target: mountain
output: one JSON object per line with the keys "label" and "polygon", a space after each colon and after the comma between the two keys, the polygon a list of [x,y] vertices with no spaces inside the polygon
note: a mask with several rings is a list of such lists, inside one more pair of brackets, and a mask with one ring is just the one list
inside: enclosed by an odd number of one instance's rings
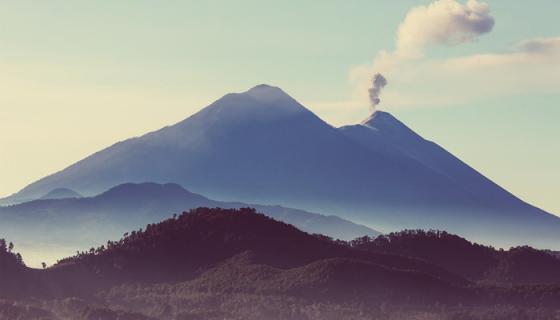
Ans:
{"label": "mountain", "polygon": [[210,207],[233,208],[251,207],[276,219],[293,225],[306,232],[322,234],[340,239],[347,240],[366,235],[375,236],[380,234],[367,227],[353,223],[335,216],[327,216],[279,206],[272,206],[216,201],[188,191],[176,184],[166,184],[146,183],[138,184],[128,183],[114,187],[94,197],[41,200],[37,200],[7,207],[0,207],[0,234],[19,244],[20,250],[28,258],[27,262],[37,266],[45,260],[43,252],[49,252],[50,258],[46,262],[54,262],[57,258],[74,253],[78,249],[100,245],[108,239],[119,238],[124,232],[137,229],[147,224],[156,222],[189,209],[200,207]]}
{"label": "mountain", "polygon": [[[425,260],[399,255],[361,250],[344,243],[305,233],[292,226],[272,219],[247,208],[240,209],[198,208],[158,223],[150,224],[141,230],[128,233],[118,241],[110,241],[104,246],[63,259],[54,266],[41,270],[25,268],[13,253],[0,245],[0,268],[4,260],[9,260],[10,269],[0,269],[1,273],[9,282],[0,282],[0,319],[298,319],[551,319],[559,308],[560,286],[552,281],[542,285],[508,286],[478,285]],[[527,273],[530,267],[532,256],[519,257],[524,263],[513,263],[518,270]],[[449,242],[445,237],[435,241]]]}
{"label": "mountain", "polygon": [[[539,247],[558,246],[551,242],[555,238],[553,234],[558,227],[558,218],[522,201],[481,174],[432,141],[427,140],[418,135],[404,124],[387,112],[377,111],[360,124],[347,126],[339,128],[347,137],[369,149],[383,152],[398,158],[407,158],[411,161],[415,161],[449,179],[457,186],[462,189],[465,197],[471,197],[473,203],[465,207],[453,207],[438,219],[456,219],[465,224],[462,228],[448,228],[456,232],[492,245],[505,246],[523,244],[520,238]],[[468,219],[456,215],[468,215]],[[493,228],[496,234],[491,235]]]}
{"label": "mountain", "polygon": [[52,190],[40,198],[44,200],[49,199],[55,199],[74,198],[80,198],[83,196],[78,193],[70,189],[66,188],[57,188],[53,190]]}
{"label": "mountain", "polygon": [[514,208],[519,204],[519,200],[502,188],[479,173],[435,143],[424,139],[390,114],[382,111],[377,111],[359,125],[347,126],[339,128],[344,134],[365,147],[374,150],[383,150],[383,152],[400,158],[405,157],[418,162],[457,183],[467,192],[476,197],[477,201],[493,204],[499,199],[503,205],[508,205]]}
{"label": "mountain", "polygon": [[362,124],[339,128],[332,127],[278,88],[260,84],[246,92],[228,94],[190,117],[176,124],[142,136],[117,143],[86,158],[61,171],[37,181],[7,199],[3,203],[35,199],[55,188],[66,187],[90,196],[122,183],[135,182],[177,183],[192,191],[217,199],[252,203],[277,204],[347,218],[385,232],[409,228],[435,229],[447,230],[475,240],[500,246],[527,244],[558,250],[560,237],[560,218],[525,203],[501,188],[438,146],[423,139],[387,113],[378,113]]}

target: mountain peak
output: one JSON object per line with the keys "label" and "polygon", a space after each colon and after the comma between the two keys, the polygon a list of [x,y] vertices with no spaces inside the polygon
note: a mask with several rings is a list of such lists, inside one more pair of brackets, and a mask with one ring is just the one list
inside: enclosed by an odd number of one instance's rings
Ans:
{"label": "mountain peak", "polygon": [[217,129],[221,131],[231,127],[240,128],[249,124],[274,122],[301,114],[309,113],[311,112],[286,93],[280,88],[264,84],[260,84],[244,92],[227,94],[199,112],[183,122],[183,124],[190,123],[190,125],[195,124],[201,128],[196,130],[206,130],[211,127],[215,130]]}
{"label": "mountain peak", "polygon": [[408,138],[412,137],[415,139],[423,139],[407,126],[391,114],[387,112],[381,111],[376,111],[362,122],[361,125],[376,131],[380,131],[395,138]]}
{"label": "mountain peak", "polygon": [[50,199],[76,198],[80,198],[83,196],[82,195],[72,189],[66,188],[60,187],[62,188],[56,188],[50,191],[46,194],[39,199],[45,200]]}
{"label": "mountain peak", "polygon": [[272,86],[265,84],[260,84],[255,86],[243,93],[247,95],[260,102],[276,103],[283,102],[292,102],[290,103],[297,102],[279,87]]}
{"label": "mountain peak", "polygon": [[387,112],[381,111],[375,111],[367,118],[361,122],[362,125],[367,126],[371,128],[377,128],[377,126],[382,125],[399,124],[404,126],[404,124],[394,117],[394,116]]}
{"label": "mountain peak", "polygon": [[249,91],[270,90],[281,90],[281,89],[275,86],[273,86],[266,84],[260,84],[258,85],[257,85],[248,90]]}

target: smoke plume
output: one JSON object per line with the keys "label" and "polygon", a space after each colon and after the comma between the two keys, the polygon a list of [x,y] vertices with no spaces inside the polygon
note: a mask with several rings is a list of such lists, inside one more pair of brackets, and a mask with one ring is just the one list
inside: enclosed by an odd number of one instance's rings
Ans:
{"label": "smoke plume", "polygon": [[385,77],[381,74],[380,73],[376,73],[373,77],[372,82],[372,87],[368,89],[370,98],[371,108],[374,113],[376,109],[376,106],[380,103],[380,99],[379,97],[382,89],[387,85],[387,81]]}

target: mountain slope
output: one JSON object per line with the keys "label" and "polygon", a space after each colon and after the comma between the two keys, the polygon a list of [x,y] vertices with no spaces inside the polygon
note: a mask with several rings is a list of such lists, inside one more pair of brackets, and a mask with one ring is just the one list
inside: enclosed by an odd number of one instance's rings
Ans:
{"label": "mountain slope", "polygon": [[344,245],[305,233],[290,225],[276,221],[261,214],[257,214],[253,209],[220,209],[198,208],[174,218],[148,225],[144,230],[132,232],[116,242],[109,242],[104,247],[61,260],[59,263],[43,272],[44,281],[56,281],[60,290],[66,294],[84,294],[126,283],[172,283],[193,279],[229,259],[243,253],[250,252],[251,263],[279,269],[290,269],[304,266],[317,261],[334,258],[352,259],[394,270],[395,281],[406,273],[415,271],[422,280],[427,274],[433,283],[443,282],[450,286],[456,286],[469,284],[464,279],[423,261],[400,256],[355,250]]}
{"label": "mountain slope", "polygon": [[347,126],[339,128],[344,134],[364,146],[373,150],[382,150],[397,157],[407,157],[418,162],[447,177],[454,181],[469,193],[486,202],[493,203],[497,200],[504,204],[514,207],[519,204],[517,199],[499,186],[494,183],[438,145],[421,137],[389,113],[381,111],[377,111],[359,125]]}
{"label": "mountain slope", "polygon": [[[453,217],[463,219],[464,228],[449,228],[456,233],[490,244],[507,247],[513,244],[522,245],[521,241],[513,241],[507,239],[522,238],[533,245],[543,247],[556,247],[554,234],[558,228],[558,218],[526,203],[517,198],[469,166],[435,143],[421,137],[397,119],[387,112],[377,111],[360,124],[345,126],[338,129],[349,138],[367,148],[386,153],[398,158],[407,158],[433,170],[446,177],[473,199],[475,203],[485,205],[465,208],[456,207],[446,214],[443,219]],[[495,235],[479,236],[485,233],[491,233],[492,228],[497,231]],[[455,216],[457,214],[469,216],[470,220]],[[465,229],[480,229],[477,233]],[[409,225],[405,227],[414,227],[414,225]]]}
{"label": "mountain slope", "polygon": [[305,265],[288,269],[275,268],[264,264],[254,263],[254,252],[248,251],[231,258],[204,273],[193,281],[181,284],[183,290],[208,290],[218,295],[233,291],[249,292],[262,295],[271,294],[289,295],[304,299],[319,300],[325,299],[337,301],[352,299],[373,302],[381,296],[388,300],[404,299],[406,297],[415,297],[415,303],[419,304],[438,299],[456,300],[462,290],[443,281],[426,274],[413,271],[408,272],[363,260],[348,258],[330,258],[318,260]]}
{"label": "mountain slope", "polygon": [[[0,277],[7,281],[0,281],[0,319],[270,319],[524,319],[552,319],[559,306],[560,287],[556,282],[559,268],[551,268],[537,280],[545,280],[547,285],[502,286],[478,286],[427,261],[398,255],[360,250],[339,242],[301,232],[292,226],[272,219],[247,208],[238,210],[199,208],[125,235],[120,241],[109,241],[106,246],[80,253],[44,270],[26,268],[17,261],[17,257],[5,249],[0,250]],[[518,252],[513,249],[507,263],[508,275],[530,274],[535,256],[542,262],[545,258],[531,249],[524,248]],[[416,252],[415,243],[396,239],[396,246],[406,252]],[[466,247],[455,239],[452,245],[462,251]],[[448,243],[446,236],[432,241]]]}
{"label": "mountain slope", "polygon": [[[95,197],[70,199],[38,200],[7,207],[0,207],[0,234],[19,244],[22,253],[30,260],[26,261],[33,265],[38,265],[43,261],[52,262],[56,259],[73,253],[77,250],[101,244],[107,239],[119,238],[123,233],[172,216],[172,214],[199,207],[210,207],[233,208],[251,207],[276,219],[293,225],[306,232],[322,234],[336,238],[347,240],[366,235],[375,236],[379,233],[371,229],[334,216],[327,216],[279,206],[256,205],[237,202],[219,202],[188,191],[176,184],[162,184],[149,183],[135,184],[129,183],[117,186]],[[51,258],[38,261],[36,256],[44,256],[45,251],[51,254]]]}
{"label": "mountain slope", "polygon": [[[378,121],[358,127],[360,134],[348,134],[347,130],[333,128],[278,88],[260,85],[245,92],[227,95],[182,122],[142,136],[117,143],[57,173],[33,183],[7,200],[16,201],[35,198],[57,187],[71,188],[85,195],[96,194],[121,183],[151,181],[159,183],[176,182],[190,190],[218,199],[282,205],[344,217],[387,231],[405,228],[434,228],[446,230],[480,241],[501,246],[526,243],[540,247],[559,248],[560,219],[529,205],[514,197],[439,148],[424,142],[405,126],[393,121]],[[371,146],[370,140],[381,141]]]}

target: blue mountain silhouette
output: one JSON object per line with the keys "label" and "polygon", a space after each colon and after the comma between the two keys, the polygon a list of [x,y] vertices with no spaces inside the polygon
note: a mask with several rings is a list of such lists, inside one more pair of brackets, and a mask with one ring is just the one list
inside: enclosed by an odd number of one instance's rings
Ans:
{"label": "blue mountain silhouette", "polygon": [[560,219],[520,200],[432,142],[425,140],[389,114],[378,112],[362,124],[336,128],[323,121],[279,88],[260,84],[246,92],[228,94],[185,120],[146,135],[117,143],[86,158],[61,171],[35,182],[4,201],[13,202],[34,199],[55,188],[66,187],[85,195],[93,195],[119,184],[131,182],[177,183],[190,190],[219,200],[281,205],[348,218],[382,231],[391,231],[406,228],[431,228],[444,229],[481,242],[502,246],[528,244],[539,247],[560,248]]}

